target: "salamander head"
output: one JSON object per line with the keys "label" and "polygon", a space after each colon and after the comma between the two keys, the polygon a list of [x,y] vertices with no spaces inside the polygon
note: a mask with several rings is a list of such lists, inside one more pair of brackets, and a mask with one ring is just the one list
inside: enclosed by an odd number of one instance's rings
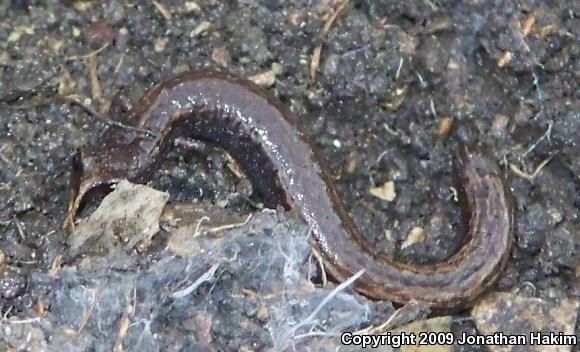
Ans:
{"label": "salamander head", "polygon": [[122,150],[115,148],[107,148],[107,150],[99,150],[103,148],[83,149],[77,150],[72,161],[72,168],[69,183],[69,196],[67,216],[64,222],[64,228],[68,231],[72,231],[74,224],[74,219],[77,213],[86,201],[96,196],[102,196],[111,191],[112,186],[119,182],[120,180],[133,177],[131,170],[138,169],[139,160],[134,158],[130,148],[123,148]]}

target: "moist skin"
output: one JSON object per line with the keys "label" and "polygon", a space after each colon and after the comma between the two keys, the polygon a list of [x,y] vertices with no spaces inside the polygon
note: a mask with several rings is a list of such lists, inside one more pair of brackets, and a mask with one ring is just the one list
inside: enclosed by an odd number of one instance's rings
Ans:
{"label": "moist skin", "polygon": [[146,182],[161,159],[166,156],[175,138],[184,137],[215,144],[229,152],[237,161],[251,181],[256,192],[268,208],[280,206],[300,216],[312,228],[311,241],[314,250],[321,255],[326,269],[334,279],[342,282],[363,268],[365,273],[353,285],[357,291],[371,298],[389,300],[400,303],[416,300],[435,309],[455,309],[467,306],[495,281],[508,259],[513,240],[513,212],[509,193],[495,160],[477,148],[459,147],[454,160],[454,174],[468,222],[465,244],[447,260],[433,265],[414,265],[395,261],[381,254],[376,254],[356,228],[344,208],[326,167],[320,162],[316,149],[300,126],[298,118],[277,99],[254,84],[239,77],[212,71],[188,71],[165,80],[148,91],[122,119],[127,125],[150,131],[150,135],[114,126],[109,127],[95,145],[80,151],[73,164],[69,213],[66,223],[69,228],[83,199],[89,198],[92,191],[125,178],[133,182]]}

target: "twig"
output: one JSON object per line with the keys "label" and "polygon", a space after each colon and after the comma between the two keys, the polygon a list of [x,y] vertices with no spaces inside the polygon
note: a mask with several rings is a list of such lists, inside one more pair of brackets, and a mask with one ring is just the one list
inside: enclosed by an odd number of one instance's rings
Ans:
{"label": "twig", "polygon": [[437,118],[437,114],[434,102],[432,98],[430,100],[430,109],[434,117]]}
{"label": "twig", "polygon": [[122,53],[121,57],[113,72],[115,74],[117,74],[121,67],[123,63],[125,55],[125,53]]}
{"label": "twig", "polygon": [[13,220],[15,224],[19,235],[24,242],[26,239],[24,230],[22,225],[19,220],[15,217],[14,216]]}
{"label": "twig", "polygon": [[6,321],[9,314],[12,310],[14,307],[15,306],[11,305],[10,306],[7,310],[3,315],[2,319]]}
{"label": "twig", "polygon": [[210,220],[210,218],[206,216],[202,216],[197,223],[196,226],[193,236],[194,238],[200,236],[200,229],[203,222],[206,222]]}
{"label": "twig", "polygon": [[310,71],[310,77],[313,82],[314,79],[320,63],[321,54],[322,48],[322,43],[314,48],[313,53],[311,58]]}
{"label": "twig", "polygon": [[553,158],[553,157],[557,155],[557,153],[549,157],[540,163],[532,173],[527,173],[518,168],[515,164],[511,163],[509,165],[511,170],[518,176],[526,179],[530,181],[532,181],[541,171]]}
{"label": "twig", "polygon": [[212,234],[220,231],[227,230],[240,227],[245,225],[249,222],[252,217],[252,214],[249,214],[245,221],[238,223],[231,224],[220,226],[213,228],[209,229],[207,232]]}
{"label": "twig", "polygon": [[416,74],[419,80],[422,87],[427,87],[427,85],[424,79],[421,74],[417,71],[416,70]]}
{"label": "twig", "polygon": [[117,336],[113,350],[115,352],[123,352],[123,340],[127,332],[130,325],[130,321],[129,317],[133,314],[134,308],[133,303],[129,302],[126,307],[124,311],[120,322]]}
{"label": "twig", "polygon": [[158,134],[146,129],[141,128],[127,125],[122,123],[118,121],[112,120],[107,118],[98,112],[88,105],[82,102],[75,96],[66,96],[61,98],[66,102],[80,107],[88,113],[101,121],[107,125],[121,128],[144,134],[152,138],[157,138],[160,136]]}
{"label": "twig", "polygon": [[54,259],[51,263],[49,272],[49,276],[55,277],[54,276],[60,271],[62,262],[63,256],[62,254],[57,254]]}
{"label": "twig", "polygon": [[524,158],[532,152],[537,146],[540,142],[547,138],[549,140],[551,133],[553,125],[553,121],[549,121],[547,130],[546,131],[538,140],[523,153],[522,157],[524,157]]}
{"label": "twig", "polygon": [[172,17],[171,12],[162,4],[154,0],[152,1],[157,10],[161,13],[162,17],[167,21],[170,21]]}
{"label": "twig", "polygon": [[65,60],[68,61],[74,60],[85,59],[89,58],[93,55],[94,55],[98,54],[110,45],[110,43],[107,43],[103,45],[103,46],[96,50],[84,55],[79,55],[75,56],[65,57]]}
{"label": "twig", "polygon": [[[320,35],[321,37],[325,37],[329,31],[331,27],[338,17],[340,15],[341,15],[346,8],[349,3],[349,0],[345,0],[340,4],[332,14],[325,22],[322,28]],[[322,44],[319,44],[314,48],[311,60],[310,69],[310,77],[313,81],[319,66],[322,48]]]}
{"label": "twig", "polygon": [[102,91],[98,77],[97,68],[97,54],[93,54],[89,56],[89,63],[88,63],[91,92],[93,99],[100,101],[102,97]]}
{"label": "twig", "polygon": [[393,135],[394,136],[399,136],[401,134],[398,130],[393,128],[386,123],[384,123],[383,126],[387,132]]}
{"label": "twig", "polygon": [[400,61],[396,72],[395,79],[396,80],[400,79],[399,78],[402,67],[403,67],[404,60],[401,56]]}

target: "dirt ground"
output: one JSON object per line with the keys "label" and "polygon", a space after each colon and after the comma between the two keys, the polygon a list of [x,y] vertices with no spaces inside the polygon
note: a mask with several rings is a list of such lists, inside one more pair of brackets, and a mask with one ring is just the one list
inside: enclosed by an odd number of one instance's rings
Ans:
{"label": "dirt ground", "polygon": [[[396,1],[276,0],[200,1],[170,0],[144,1],[3,0],[0,9],[0,350],[117,351],[187,351],[336,350],[336,332],[357,330],[386,321],[396,309],[390,302],[373,302],[347,289],[325,303],[335,284],[320,288],[316,262],[309,255],[306,225],[282,212],[258,211],[247,180],[235,173],[225,153],[212,147],[200,154],[177,147],[154,175],[150,187],[169,193],[170,209],[146,248],[135,249],[113,243],[91,242],[82,254],[70,252],[71,240],[62,228],[66,208],[71,158],[77,147],[94,144],[107,126],[107,109],[114,98],[130,107],[151,86],[173,73],[209,68],[233,73],[257,81],[299,116],[318,146],[352,218],[374,248],[396,259],[421,264],[439,262],[455,252],[463,239],[460,205],[453,201],[451,160],[459,143],[484,143],[501,166],[514,199],[516,226],[513,254],[493,291],[515,294],[517,302],[533,299],[557,310],[565,306],[573,315],[561,326],[578,337],[578,300],[580,296],[580,86],[580,1]],[[204,215],[210,219],[207,228],[240,224],[192,244],[176,228],[196,229]],[[454,315],[451,332],[482,330],[481,325],[466,320],[467,311]],[[489,346],[447,346],[458,351],[487,351]],[[189,227],[171,221],[191,216]],[[177,207],[194,202],[194,210]],[[197,251],[182,253],[188,245]]]}

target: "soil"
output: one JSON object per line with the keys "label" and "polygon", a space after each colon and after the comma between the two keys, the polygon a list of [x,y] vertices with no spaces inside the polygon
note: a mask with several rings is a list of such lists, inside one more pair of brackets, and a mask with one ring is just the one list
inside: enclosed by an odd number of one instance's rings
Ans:
{"label": "soil", "polygon": [[[422,264],[438,262],[453,254],[464,240],[460,206],[454,200],[451,162],[459,143],[485,145],[501,166],[513,197],[516,216],[516,243],[510,260],[495,289],[552,301],[580,298],[580,88],[580,1],[352,1],[344,3],[333,0],[244,1],[101,1],[13,0],[0,2],[0,270],[0,311],[4,322],[40,318],[33,324],[13,324],[11,336],[27,336],[48,350],[66,345],[69,350],[109,350],[116,345],[121,317],[135,324],[140,313],[147,322],[147,339],[126,335],[126,350],[211,350],[261,350],[276,347],[274,328],[258,304],[238,306],[234,297],[224,306],[228,294],[241,293],[243,280],[252,281],[231,268],[205,285],[206,295],[215,287],[214,304],[198,294],[192,304],[197,315],[173,301],[152,305],[160,296],[137,295],[132,304],[150,308],[150,312],[126,312],[127,301],[117,302],[114,298],[130,296],[139,273],[159,264],[167,237],[159,236],[157,244],[126,261],[103,261],[97,251],[82,258],[61,257],[70,242],[62,226],[67,203],[70,162],[75,149],[95,143],[107,125],[107,111],[113,99],[129,106],[154,84],[176,72],[211,68],[250,78],[267,73],[261,84],[296,113],[313,137],[357,226],[376,249],[398,260]],[[239,215],[257,211],[249,185],[228,167],[228,155],[211,147],[201,153],[176,148],[158,170],[150,186],[169,192],[172,203],[195,201],[216,211]],[[257,219],[245,235],[290,232],[304,255],[305,226],[284,213]],[[358,297],[335,310],[353,309],[361,318],[341,327],[353,330],[388,317],[393,307]],[[94,308],[95,320],[81,320],[90,306],[75,307],[82,286],[91,286],[111,309]],[[370,191],[392,181],[395,193],[382,198]],[[0,349],[16,350],[19,346],[4,333]],[[149,290],[169,283],[148,275]],[[106,281],[93,281],[95,273],[113,273]],[[66,340],[66,325],[77,335],[76,343]],[[301,339],[302,347],[318,351],[318,346]],[[239,239],[239,253],[251,252]],[[264,240],[266,252],[276,246]],[[297,270],[308,283],[308,273]],[[263,280],[256,270],[253,280]],[[186,269],[186,261],[174,265]]]}

